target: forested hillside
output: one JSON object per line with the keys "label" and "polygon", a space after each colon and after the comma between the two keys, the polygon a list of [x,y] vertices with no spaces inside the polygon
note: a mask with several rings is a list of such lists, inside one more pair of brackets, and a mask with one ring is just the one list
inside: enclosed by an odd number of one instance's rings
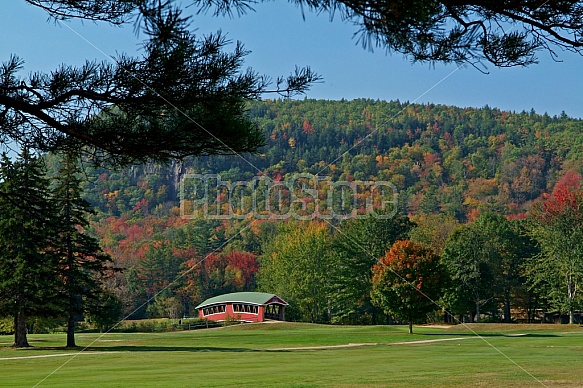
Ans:
{"label": "forested hillside", "polygon": [[365,100],[343,101],[324,101],[320,100],[258,102],[250,106],[249,112],[268,136],[259,156],[244,154],[240,157],[203,157],[167,166],[157,165],[136,166],[121,171],[95,170],[87,169],[86,197],[104,214],[115,216],[139,213],[167,216],[172,207],[178,205],[178,183],[182,173],[219,173],[224,180],[246,180],[264,174],[276,180],[295,172],[329,176],[336,180],[379,180],[392,182],[399,190],[401,210],[408,214],[444,212],[464,221],[472,218],[481,209],[495,209],[506,214],[519,213],[529,208],[531,201],[550,189],[564,171],[571,169],[581,172],[583,155],[583,122],[566,117],[552,117],[531,112],[510,113],[486,107],[479,109]]}
{"label": "forested hillside", "polygon": [[[486,107],[478,109],[367,100],[341,101],[306,100],[302,101],[267,100],[249,105],[249,114],[266,134],[266,144],[257,155],[203,157],[165,165],[150,164],[130,167],[122,170],[94,169],[89,161],[84,164],[84,196],[99,211],[92,221],[91,229],[124,272],[109,281],[124,302],[126,313],[136,317],[175,314],[193,314],[192,307],[205,298],[219,293],[257,289],[257,272],[268,262],[260,255],[275,250],[269,245],[272,240],[282,249],[288,244],[279,237],[281,228],[269,220],[217,220],[181,218],[179,195],[180,179],[185,173],[219,174],[222,180],[241,181],[260,176],[280,181],[294,173],[306,173],[330,177],[334,181],[389,181],[398,189],[398,214],[414,220],[426,220],[439,215],[440,225],[472,223],[481,213],[492,212],[514,219],[523,219],[536,200],[551,192],[556,183],[568,171],[572,174],[583,173],[583,122],[565,117],[552,117],[531,112],[512,113]],[[311,312],[314,321],[330,321],[336,313],[328,305],[328,311]],[[270,276],[264,275],[258,287],[268,287]],[[375,322],[378,312],[371,307],[368,321]],[[354,311],[338,311],[336,317],[354,315]],[[49,157],[49,167],[56,168],[56,161]],[[418,231],[417,235],[431,235],[432,231]],[[381,248],[378,260],[390,245]],[[298,310],[297,319],[305,319]]]}

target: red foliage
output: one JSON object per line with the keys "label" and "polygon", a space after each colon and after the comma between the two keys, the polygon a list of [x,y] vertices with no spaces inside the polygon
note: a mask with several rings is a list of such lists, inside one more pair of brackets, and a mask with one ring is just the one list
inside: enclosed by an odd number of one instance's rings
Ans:
{"label": "red foliage", "polygon": [[445,141],[446,141],[449,146],[451,146],[453,145],[453,141],[452,136],[449,132],[445,132],[443,136]]}
{"label": "red foliage", "polygon": [[568,211],[583,217],[581,210],[583,203],[583,190],[581,190],[581,183],[582,179],[581,175],[572,171],[568,171],[555,185],[551,194],[542,196],[543,201],[533,208],[533,215],[540,220],[547,221],[551,221],[559,217],[563,214]]}
{"label": "red foliage", "polygon": [[305,119],[303,123],[303,133],[306,134],[311,135],[315,133],[315,131],[311,124],[309,120]]}
{"label": "red foliage", "polygon": [[251,282],[258,270],[259,266],[255,255],[247,252],[233,251],[227,255],[227,260],[228,266],[238,269],[242,271],[243,279],[244,280],[243,284]]}
{"label": "red foliage", "polygon": [[506,217],[508,221],[521,220],[527,218],[527,214],[525,213],[520,213],[516,214],[511,214]]}
{"label": "red foliage", "polygon": [[569,170],[555,184],[551,195],[556,198],[557,201],[563,201],[570,196],[570,193],[577,191],[581,189],[582,176],[579,174],[571,170]]}
{"label": "red foliage", "polygon": [[148,213],[149,201],[145,198],[140,199],[133,208],[133,211],[140,211],[145,215],[149,214]]}
{"label": "red foliage", "polygon": [[481,213],[479,209],[475,209],[475,208],[467,212],[467,215],[466,215],[469,222],[473,222],[474,221],[479,217]]}
{"label": "red foliage", "polygon": [[373,286],[373,303],[377,303],[386,311],[397,315],[411,323],[414,317],[421,318],[427,312],[435,308],[432,300],[439,297],[439,292],[444,279],[444,273],[438,258],[431,250],[413,242],[404,240],[395,242],[388,252],[372,268],[373,276],[372,280]]}
{"label": "red foliage", "polygon": [[254,254],[246,252],[234,251],[229,253],[209,254],[203,262],[204,269],[208,275],[216,277],[219,273],[224,283],[223,286],[227,288],[231,285],[234,290],[244,290],[249,289],[254,282],[255,275],[259,268],[258,263]]}
{"label": "red foliage", "polygon": [[573,172],[574,171],[568,171],[555,185],[550,197],[543,203],[543,208],[550,212],[561,211],[568,207],[572,207],[577,206],[576,201],[581,185],[581,175]]}

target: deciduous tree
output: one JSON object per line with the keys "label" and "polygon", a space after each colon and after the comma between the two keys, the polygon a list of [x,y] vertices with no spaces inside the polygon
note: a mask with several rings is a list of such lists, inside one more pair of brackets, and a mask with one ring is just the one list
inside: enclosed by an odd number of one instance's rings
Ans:
{"label": "deciduous tree", "polygon": [[427,248],[407,240],[402,240],[394,243],[390,250],[373,267],[372,289],[371,294],[373,303],[383,309],[386,313],[407,321],[409,325],[409,333],[412,333],[413,322],[425,320],[429,312],[440,309],[436,302],[440,298],[442,289],[447,279],[445,270],[441,264],[440,259]]}
{"label": "deciduous tree", "polygon": [[444,297],[448,310],[462,314],[470,311],[471,320],[480,321],[480,316],[483,306],[493,303],[496,295],[495,273],[499,260],[498,254],[484,233],[480,232],[474,225],[467,225],[452,233],[445,246],[442,261],[450,275],[452,282]]}
{"label": "deciduous tree", "polygon": [[388,219],[375,218],[371,216],[364,219],[356,219],[347,221],[340,225],[336,231],[332,242],[332,246],[335,256],[335,264],[330,275],[335,291],[332,296],[334,320],[345,323],[381,323],[382,310],[372,304],[370,299],[372,272],[372,267],[391,247],[395,241],[407,238],[409,232],[413,225],[407,218],[400,216]]}
{"label": "deciduous tree", "polygon": [[327,322],[330,318],[330,275],[332,268],[329,246],[331,237],[327,225],[313,222],[307,223],[290,223],[280,224],[279,233],[265,246],[263,254],[260,258],[260,268],[258,278],[258,288],[263,291],[279,295],[290,304],[290,308],[286,312],[286,316],[292,319],[313,322]]}
{"label": "deciduous tree", "polygon": [[523,265],[535,254],[536,250],[533,240],[526,235],[525,231],[520,229],[519,221],[510,222],[502,215],[495,213],[483,213],[475,222],[475,227],[479,232],[485,236],[488,245],[492,248],[496,255],[490,256],[490,260],[496,259],[498,260],[491,263],[492,273],[494,276],[495,289],[499,292],[499,298],[504,305],[504,322],[511,322],[511,299],[515,292],[524,282]]}
{"label": "deciduous tree", "polygon": [[544,200],[535,204],[530,214],[531,226],[530,232],[532,236],[539,244],[541,250],[536,260],[531,263],[529,270],[533,287],[544,287],[548,292],[547,297],[555,309],[569,314],[569,323],[575,323],[574,311],[581,306],[581,296],[580,289],[583,285],[583,190],[581,190],[581,175],[569,171],[556,185],[551,195]]}

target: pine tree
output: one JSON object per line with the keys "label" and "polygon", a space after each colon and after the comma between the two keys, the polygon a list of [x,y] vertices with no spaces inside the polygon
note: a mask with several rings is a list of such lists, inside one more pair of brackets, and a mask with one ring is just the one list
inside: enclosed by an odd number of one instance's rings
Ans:
{"label": "pine tree", "polygon": [[[128,163],[150,160],[164,161],[190,156],[255,152],[264,142],[264,136],[255,123],[246,116],[247,101],[257,99],[268,90],[269,78],[242,68],[244,59],[248,52],[240,43],[234,44],[232,51],[226,51],[230,41],[220,32],[203,37],[193,34],[190,19],[174,1],[143,0],[135,1],[108,0],[96,2],[58,1],[27,1],[33,5],[39,6],[56,19],[77,18],[121,24],[128,21],[132,12],[137,16],[136,26],[145,36],[139,58],[123,54],[109,62],[88,61],[81,67],[64,65],[48,73],[38,72],[26,77],[19,74],[25,62],[14,55],[0,65],[0,132],[5,139],[27,143],[40,151],[89,153],[95,162],[106,159],[112,162]],[[278,78],[273,91],[286,96],[302,93],[320,77],[308,68],[296,68],[295,73],[286,78]]]}
{"label": "pine tree", "polygon": [[65,154],[53,189],[54,202],[56,215],[60,221],[54,243],[54,247],[60,259],[59,265],[60,285],[66,297],[65,309],[67,322],[67,347],[75,347],[75,325],[78,319],[86,313],[89,307],[98,305],[97,301],[106,293],[102,281],[105,274],[111,270],[111,258],[103,252],[97,240],[83,231],[88,224],[88,216],[94,212],[89,203],[81,198],[80,182],[76,160],[71,154]]}
{"label": "pine tree", "polygon": [[58,263],[56,257],[50,248],[50,239],[55,230],[56,224],[52,209],[44,167],[41,159],[31,154],[26,147],[14,162],[4,154],[0,163],[0,301],[0,307],[3,312],[14,316],[15,347],[28,347],[26,321],[32,314],[55,315],[57,311],[58,289],[55,274]]}

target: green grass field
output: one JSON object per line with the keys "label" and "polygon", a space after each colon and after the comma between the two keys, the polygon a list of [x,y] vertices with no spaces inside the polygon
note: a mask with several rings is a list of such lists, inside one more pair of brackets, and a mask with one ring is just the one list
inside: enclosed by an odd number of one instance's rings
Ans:
{"label": "green grass field", "polygon": [[[236,386],[259,387],[274,386],[297,387],[476,387],[583,387],[583,327],[570,325],[526,325],[474,324],[469,326],[437,327],[415,327],[415,334],[407,335],[405,326],[383,326],[355,327],[284,323],[273,323],[235,326],[189,332],[113,334],[78,334],[77,344],[87,348],[82,351],[64,350],[65,334],[29,335],[32,349],[11,349],[12,336],[0,336],[0,387],[215,387]],[[339,347],[349,344],[365,344],[361,346]],[[402,344],[410,341],[424,341],[411,344]]]}

